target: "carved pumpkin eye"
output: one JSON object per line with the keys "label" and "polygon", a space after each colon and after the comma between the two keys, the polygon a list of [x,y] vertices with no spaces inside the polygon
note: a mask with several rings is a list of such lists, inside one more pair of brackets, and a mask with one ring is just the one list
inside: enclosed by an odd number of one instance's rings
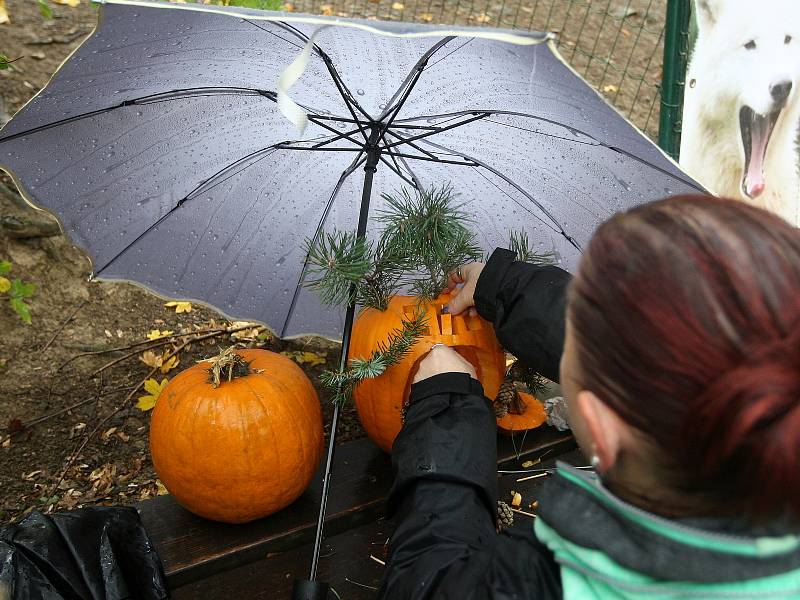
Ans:
{"label": "carved pumpkin eye", "polygon": [[756,48],[756,44],[755,40],[751,40],[745,44],[744,47],[748,50],[753,50]]}
{"label": "carved pumpkin eye", "polygon": [[791,35],[787,34],[785,37],[784,42],[785,44],[789,44],[792,40],[793,39]]}

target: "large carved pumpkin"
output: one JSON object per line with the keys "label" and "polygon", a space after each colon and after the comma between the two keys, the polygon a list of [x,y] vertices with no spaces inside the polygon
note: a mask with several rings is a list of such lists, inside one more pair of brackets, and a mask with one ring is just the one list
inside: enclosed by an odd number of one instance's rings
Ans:
{"label": "large carved pumpkin", "polygon": [[237,350],[233,359],[237,366],[223,369],[218,388],[211,384],[209,362],[199,363],[182,372],[171,381],[159,396],[151,421],[150,442],[153,464],[162,482],[179,503],[194,513],[210,519],[232,523],[240,523],[266,516],[287,506],[303,492],[312,479],[322,453],[323,431],[321,409],[315,389],[301,369],[286,356],[263,350]]}
{"label": "large carved pumpkin", "polygon": [[[418,362],[437,343],[443,343],[454,348],[475,367],[477,375],[483,386],[486,396],[493,399],[496,395],[505,375],[505,355],[496,338],[491,324],[476,316],[442,314],[442,308],[449,300],[449,296],[443,295],[433,301],[421,305],[428,315],[428,334],[419,339],[402,361],[390,367],[379,377],[362,381],[354,390],[354,400],[362,424],[371,440],[388,453],[402,425],[401,413],[408,396]],[[380,342],[385,343],[393,332],[402,328],[403,319],[410,320],[414,315],[419,299],[409,296],[394,296],[385,311],[368,308],[362,311],[355,321],[350,344],[350,358],[367,358],[377,347]]]}

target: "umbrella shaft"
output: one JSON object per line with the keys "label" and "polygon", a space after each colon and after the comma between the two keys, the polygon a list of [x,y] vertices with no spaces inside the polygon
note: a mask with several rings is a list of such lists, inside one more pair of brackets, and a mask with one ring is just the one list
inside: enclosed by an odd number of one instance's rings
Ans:
{"label": "umbrella shaft", "polygon": [[[323,481],[323,485],[320,508],[317,525],[309,581],[315,581],[317,573],[325,519],[331,474],[340,409],[340,405],[336,403],[333,411]],[[381,132],[379,127],[373,127],[371,133],[367,147],[367,161],[365,165],[365,174],[359,218],[356,235],[359,240],[365,236],[372,190],[373,178],[380,156],[380,151],[377,144]],[[349,347],[356,305],[351,303],[347,309],[344,326],[339,369],[344,370],[347,365],[349,353]],[[351,288],[351,297],[355,297],[355,284]]]}

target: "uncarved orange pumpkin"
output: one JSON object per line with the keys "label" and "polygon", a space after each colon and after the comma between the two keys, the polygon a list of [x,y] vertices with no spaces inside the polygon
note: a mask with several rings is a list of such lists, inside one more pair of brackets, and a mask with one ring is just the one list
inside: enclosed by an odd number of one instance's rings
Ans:
{"label": "uncarved orange pumpkin", "polygon": [[516,432],[524,431],[538,427],[546,421],[546,413],[543,404],[532,395],[524,392],[518,392],[520,401],[519,403],[523,409],[522,414],[514,414],[510,412],[497,420],[498,429],[505,434],[510,435]]}
{"label": "uncarved orange pumpkin", "polygon": [[232,523],[242,523],[271,514],[289,505],[304,491],[313,477],[322,453],[323,431],[321,408],[315,389],[301,369],[286,356],[263,350],[236,350],[237,354],[249,364],[250,373],[228,381],[224,376],[216,389],[210,382],[208,362],[199,363],[180,373],[162,391],[153,412],[150,431],[150,445],[154,467],[163,484],[179,503],[189,510],[205,518]]}
{"label": "uncarved orange pumpkin", "polygon": [[[421,306],[428,316],[428,334],[419,339],[402,361],[388,368],[380,376],[362,381],[354,391],[354,399],[360,420],[370,439],[386,452],[390,452],[394,440],[401,428],[403,407],[409,396],[411,384],[419,362],[435,343],[443,343],[453,348],[473,365],[487,397],[493,399],[497,394],[505,373],[505,355],[496,338],[492,325],[478,316],[442,314],[442,309],[450,299],[446,294]],[[392,333],[402,328],[402,319],[413,319],[418,302],[416,297],[394,295],[385,311],[369,308],[363,310],[355,320],[350,345],[350,358],[368,358],[381,342],[386,343]]]}

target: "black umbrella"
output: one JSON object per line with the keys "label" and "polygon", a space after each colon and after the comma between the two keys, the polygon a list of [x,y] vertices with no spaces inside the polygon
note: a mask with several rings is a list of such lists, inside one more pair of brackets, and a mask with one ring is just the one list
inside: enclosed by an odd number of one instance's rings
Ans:
{"label": "black umbrella", "polygon": [[[451,182],[478,226],[480,244],[487,250],[507,242],[509,229],[525,229],[536,249],[554,252],[564,268],[572,269],[596,225],[616,211],[672,194],[703,190],[581,80],[558,56],[548,35],[485,29],[459,29],[338,19],[140,0],[104,0],[97,30],[68,60],[45,88],[0,131],[0,165],[11,173],[26,199],[57,214],[66,232],[90,254],[97,278],[137,281],[162,294],[209,303],[233,317],[260,320],[284,337],[313,333],[342,339],[344,365],[354,311],[323,306],[313,292],[301,286],[306,261],[303,241],[333,227],[369,236],[376,231],[368,216],[383,207],[381,193]],[[315,576],[327,485],[327,476],[311,578]],[[328,459],[330,465],[339,410],[335,411]]]}

